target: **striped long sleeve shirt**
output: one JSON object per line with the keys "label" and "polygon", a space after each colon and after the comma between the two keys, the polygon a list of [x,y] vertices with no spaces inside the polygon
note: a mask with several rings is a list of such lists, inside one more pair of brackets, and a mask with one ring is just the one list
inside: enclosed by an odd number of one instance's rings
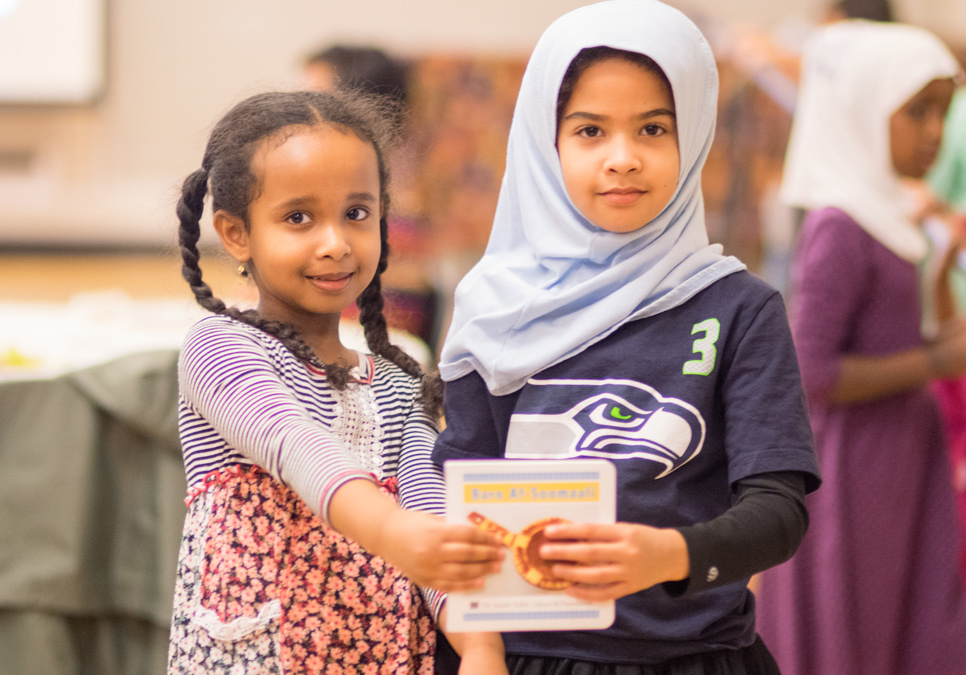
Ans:
{"label": "striped long sleeve shirt", "polygon": [[206,474],[234,465],[256,465],[292,489],[327,523],[330,499],[342,484],[358,478],[385,480],[396,476],[402,507],[442,514],[444,493],[441,470],[430,459],[438,428],[417,402],[418,382],[384,357],[363,355],[354,381],[340,392],[329,386],[323,372],[302,362],[275,338],[251,326],[223,316],[209,316],[198,322],[187,335],[179,361],[179,426],[189,488],[203,484]]}

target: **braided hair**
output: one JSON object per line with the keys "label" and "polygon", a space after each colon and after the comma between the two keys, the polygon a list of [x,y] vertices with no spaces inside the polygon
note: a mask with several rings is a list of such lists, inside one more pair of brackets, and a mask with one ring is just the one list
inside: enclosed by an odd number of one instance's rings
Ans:
{"label": "braided hair", "polygon": [[206,196],[210,191],[213,211],[221,210],[240,219],[250,229],[249,206],[258,193],[258,178],[251,169],[255,152],[263,141],[291,131],[291,127],[326,125],[348,130],[373,147],[377,156],[382,212],[380,216],[381,252],[374,278],[357,299],[364,335],[371,351],[393,362],[410,375],[422,381],[420,400],[428,411],[438,412],[440,399],[438,378],[425,377],[417,361],[390,342],[387,323],[384,316],[381,276],[387,267],[389,253],[388,236],[389,175],[383,151],[392,134],[391,124],[373,99],[347,92],[296,91],[257,94],[239,103],[226,113],[213,129],[200,168],[186,177],[176,210],[179,220],[179,243],[183,261],[182,275],[190,286],[198,303],[211,312],[227,316],[255,327],[275,337],[299,359],[322,367],[330,384],[337,389],[344,389],[350,378],[348,369],[336,363],[322,363],[292,325],[262,317],[256,309],[243,310],[225,305],[202,278],[198,243]]}

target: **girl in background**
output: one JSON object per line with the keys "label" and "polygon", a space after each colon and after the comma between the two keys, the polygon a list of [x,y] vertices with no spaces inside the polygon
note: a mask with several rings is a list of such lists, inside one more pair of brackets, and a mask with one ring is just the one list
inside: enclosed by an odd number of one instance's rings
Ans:
{"label": "girl in background", "polygon": [[510,133],[506,171],[487,253],[458,287],[453,324],[441,355],[447,425],[436,446],[434,459],[607,457],[617,466],[617,524],[550,526],[540,555],[555,562],[552,573],[574,583],[566,592],[588,601],[616,599],[616,622],[607,630],[503,633],[511,674],[611,674],[646,675],[777,673],[772,659],[755,632],[754,598],[746,586],[750,575],[791,557],[807,528],[804,493],[818,486],[817,470],[791,337],[781,296],[707,241],[700,174],[712,143],[717,105],[717,69],[709,46],[695,25],[679,11],[655,0],[613,0],[585,6],[560,18],[541,37],[526,69]]}
{"label": "girl in background", "polygon": [[966,599],[958,567],[961,546],[941,420],[927,385],[935,378],[959,375],[966,371],[966,331],[959,321],[942,326],[936,339],[926,343],[921,334],[921,293],[933,290],[917,278],[917,267],[928,251],[924,234],[907,216],[900,179],[922,178],[935,158],[959,66],[945,46],[930,33],[910,26],[849,20],[818,31],[805,50],[802,86],[783,176],[783,197],[789,204],[811,210],[803,225],[793,272],[792,323],[824,480],[823,489],[808,499],[811,528],[795,559],[762,575],[758,626],[786,675],[958,675],[966,671]]}
{"label": "girl in background", "polygon": [[[413,582],[443,591],[477,587],[485,574],[499,567],[499,543],[471,527],[446,525],[438,516],[405,509],[442,510],[442,479],[429,458],[437,423],[420,402],[421,371],[413,359],[389,343],[382,307],[380,276],[387,266],[388,174],[384,160],[382,119],[370,102],[347,94],[294,92],[256,95],[233,107],[214,128],[200,168],[186,179],[178,209],[184,275],[200,304],[214,314],[195,325],[185,340],[179,366],[181,436],[189,488],[188,511],[180,556],[169,657],[171,673],[432,673],[438,594],[413,592]],[[224,246],[259,289],[257,309],[244,311],[224,306],[202,279],[197,245],[207,192],[211,191],[214,226]],[[338,338],[339,313],[356,301],[372,356],[347,349]],[[467,664],[475,663],[473,635],[465,637]]]}

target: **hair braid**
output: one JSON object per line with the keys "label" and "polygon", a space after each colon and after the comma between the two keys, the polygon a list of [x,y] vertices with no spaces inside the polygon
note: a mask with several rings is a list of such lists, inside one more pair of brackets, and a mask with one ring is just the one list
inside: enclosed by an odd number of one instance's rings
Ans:
{"label": "hair braid", "polygon": [[201,168],[189,175],[183,183],[182,194],[176,208],[180,223],[179,232],[179,242],[183,259],[182,276],[189,284],[199,304],[213,313],[222,313],[225,309],[225,304],[214,296],[212,290],[202,279],[202,273],[199,263],[200,255],[197,246],[200,235],[200,222],[204,209],[204,203],[207,192],[208,169]]}
{"label": "hair braid", "polygon": [[382,311],[384,302],[381,291],[381,280],[377,275],[367,288],[358,298],[357,303],[360,309],[360,322],[363,327],[367,343],[371,350],[395,363],[407,373],[417,378],[422,376],[422,370],[418,363],[415,359],[398,347],[390,342],[387,323]]}
{"label": "hair braid", "polygon": [[356,300],[360,311],[360,318],[367,344],[374,353],[381,355],[395,363],[407,373],[417,378],[422,376],[422,371],[417,361],[390,342],[387,323],[383,313],[384,301],[382,293],[381,276],[387,267],[389,254],[387,217],[382,216],[380,220],[381,246],[380,257],[374,278]]}
{"label": "hair braid", "polygon": [[403,350],[390,342],[387,323],[382,311],[384,304],[381,288],[380,274],[377,273],[370,285],[361,293],[357,301],[360,312],[360,319],[369,348],[376,354],[383,356],[397,365],[406,373],[420,380],[419,400],[424,410],[431,415],[439,416],[442,402],[442,384],[437,374],[426,375],[417,361]]}
{"label": "hair braid", "polygon": [[356,300],[360,311],[360,320],[368,346],[373,352],[390,360],[411,376],[420,380],[420,402],[425,410],[432,415],[438,415],[441,407],[442,397],[442,386],[438,376],[426,376],[418,362],[403,350],[390,342],[387,322],[383,313],[384,301],[382,293],[381,276],[387,267],[390,250],[388,243],[388,219],[384,216],[380,220],[380,230],[382,244],[380,258],[374,278]]}

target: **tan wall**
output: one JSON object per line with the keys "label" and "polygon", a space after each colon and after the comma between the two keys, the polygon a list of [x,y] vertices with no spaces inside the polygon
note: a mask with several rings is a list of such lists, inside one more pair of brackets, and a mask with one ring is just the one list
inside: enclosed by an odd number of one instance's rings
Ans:
{"label": "tan wall", "polygon": [[[586,3],[582,0],[351,0],[117,0],[109,1],[108,83],[104,97],[95,106],[72,108],[56,107],[0,108],[0,244],[26,241],[164,245],[171,242],[174,225],[172,213],[181,178],[197,166],[209,126],[232,103],[261,89],[295,87],[300,57],[313,48],[332,41],[369,41],[408,55],[439,51],[527,54],[543,28],[559,14]],[[821,0],[677,0],[672,3],[703,17],[773,24],[789,16],[809,17]],[[910,17],[966,43],[966,3],[961,0],[903,0],[896,5]]]}

